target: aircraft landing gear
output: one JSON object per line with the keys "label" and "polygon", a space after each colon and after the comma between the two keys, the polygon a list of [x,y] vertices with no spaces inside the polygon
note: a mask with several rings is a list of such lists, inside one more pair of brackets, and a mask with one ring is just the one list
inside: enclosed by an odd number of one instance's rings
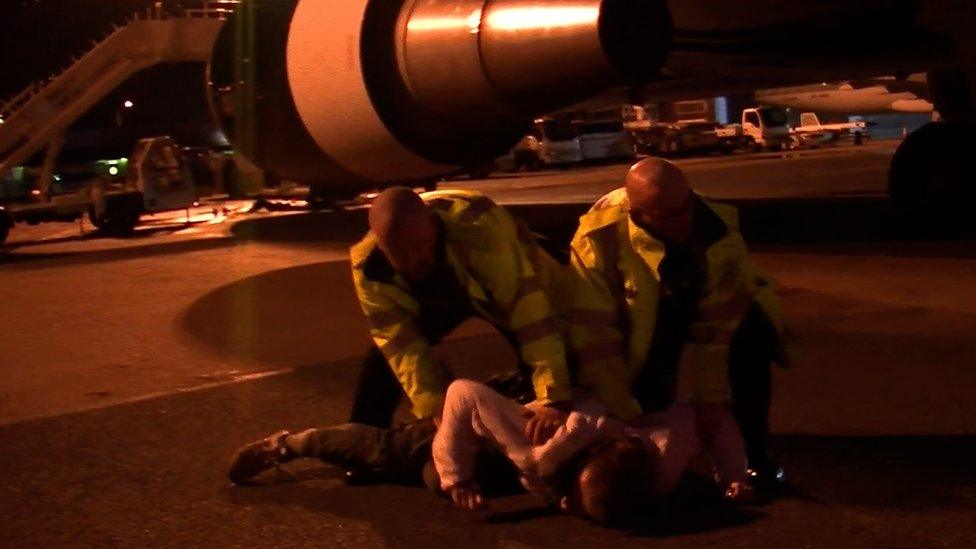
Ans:
{"label": "aircraft landing gear", "polygon": [[8,212],[2,207],[0,207],[0,246],[4,243],[9,233],[10,228],[13,226],[13,222],[12,218]]}
{"label": "aircraft landing gear", "polygon": [[970,181],[973,174],[973,167],[968,156],[974,152],[973,128],[968,125],[945,122],[932,122],[911,133],[898,148],[891,162],[889,170],[889,195],[900,210],[943,216],[947,209],[953,209],[965,205],[971,207],[976,188]]}
{"label": "aircraft landing gear", "polygon": [[972,207],[976,198],[976,185],[972,184],[974,168],[970,157],[976,150],[976,119],[973,115],[975,103],[961,71],[953,70],[928,75],[936,106],[945,121],[928,123],[907,136],[896,151],[889,168],[888,185],[889,195],[900,212],[923,218],[926,222],[955,225],[964,218],[963,213]]}
{"label": "aircraft landing gear", "polygon": [[340,200],[340,196],[324,185],[311,184],[306,199],[310,210],[315,211],[330,209],[335,209],[337,200]]}
{"label": "aircraft landing gear", "polygon": [[306,197],[308,208],[312,211],[335,210],[340,210],[347,206],[349,201],[356,199],[358,191],[347,188],[339,187],[337,188],[327,184],[318,183],[309,185],[309,191]]}

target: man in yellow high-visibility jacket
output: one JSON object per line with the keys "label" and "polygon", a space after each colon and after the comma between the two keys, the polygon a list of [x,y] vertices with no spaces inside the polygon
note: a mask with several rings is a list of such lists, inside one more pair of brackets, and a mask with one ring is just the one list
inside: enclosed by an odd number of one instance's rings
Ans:
{"label": "man in yellow high-visibility jacket", "polygon": [[571,344],[579,358],[579,384],[592,390],[619,419],[640,421],[641,415],[662,410],[679,396],[714,403],[730,401],[747,446],[749,465],[757,482],[785,480],[782,471],[770,457],[768,413],[771,401],[770,365],[787,359],[780,344],[778,304],[771,283],[750,260],[738,228],[735,208],[709,203],[691,191],[681,170],[669,162],[651,157],[635,164],[628,173],[625,187],[603,196],[582,219],[571,246],[575,284],[570,325]]}
{"label": "man in yellow high-visibility jacket", "polygon": [[369,215],[370,233],[351,249],[352,274],[357,295],[369,322],[374,345],[365,360],[351,414],[351,422],[387,427],[404,392],[409,398],[418,419],[438,419],[451,375],[432,355],[432,347],[468,317],[476,316],[488,321],[504,335],[517,351],[522,372],[531,380],[529,394],[545,405],[529,427],[539,437],[559,426],[571,395],[564,340],[565,300],[554,297],[564,290],[565,274],[559,264],[543,250],[527,228],[486,197],[474,191],[447,190],[418,194],[402,186],[384,191],[374,201]]}

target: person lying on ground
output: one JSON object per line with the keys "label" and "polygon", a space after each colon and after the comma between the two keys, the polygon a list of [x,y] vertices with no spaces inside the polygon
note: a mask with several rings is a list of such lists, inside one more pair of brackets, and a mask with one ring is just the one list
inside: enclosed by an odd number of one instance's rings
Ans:
{"label": "person lying on ground", "polygon": [[704,451],[711,458],[716,478],[728,499],[741,502],[751,499],[752,493],[747,481],[744,445],[728,406],[677,403],[651,421],[645,415],[643,424],[630,426],[608,417],[597,401],[579,401],[563,426],[545,443],[534,446],[524,433],[525,417],[531,414],[531,406],[521,406],[479,383],[469,380],[457,380],[449,386],[440,428],[434,438],[432,452],[441,487],[459,507],[472,510],[484,507],[485,501],[475,475],[476,455],[486,446],[499,450],[514,464],[526,489],[550,502],[558,502],[562,511],[586,516],[604,524],[634,523],[640,513],[649,509],[652,500],[668,495],[674,490],[692,459]]}
{"label": "person lying on ground", "polygon": [[[682,402],[635,427],[609,418],[595,401],[581,401],[556,433],[543,444],[533,447],[523,429],[533,406],[522,406],[483,385],[469,380],[458,380],[449,387],[442,427],[439,433],[432,420],[416,420],[391,428],[349,423],[296,432],[281,431],[239,449],[227,474],[233,483],[244,484],[263,472],[299,458],[311,458],[366,474],[362,477],[376,480],[426,484],[429,489],[445,491],[461,508],[476,509],[484,505],[483,487],[489,490],[511,484],[516,474],[524,487],[568,513],[587,516],[607,525],[636,524],[655,499],[669,495],[676,487],[690,461],[703,450],[709,451],[727,497],[739,502],[751,493],[744,479],[745,462],[740,444],[728,443],[729,433],[711,437],[714,411]],[[432,452],[439,464],[431,463]],[[436,451],[431,447],[437,437]]]}
{"label": "person lying on ground", "polygon": [[557,503],[563,512],[587,517],[607,526],[632,525],[650,506],[652,466],[658,455],[648,450],[650,446],[627,434],[624,424],[611,419],[593,402],[581,401],[551,438],[535,446],[525,432],[525,425],[531,415],[532,405],[522,406],[476,381],[459,379],[448,385],[440,427],[433,440],[432,454],[441,489],[460,507],[470,510],[484,508],[485,500],[475,474],[477,456],[487,445],[501,451],[514,465],[525,488],[548,503]]}

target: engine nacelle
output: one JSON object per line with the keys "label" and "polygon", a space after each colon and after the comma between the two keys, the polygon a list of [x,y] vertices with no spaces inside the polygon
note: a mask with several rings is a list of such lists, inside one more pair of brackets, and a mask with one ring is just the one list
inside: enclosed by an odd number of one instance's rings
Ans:
{"label": "engine nacelle", "polygon": [[352,187],[379,184],[421,182],[484,163],[504,153],[524,134],[533,116],[564,107],[616,85],[640,83],[655,75],[666,59],[671,41],[672,23],[666,0],[252,0],[245,2],[223,28],[210,63],[211,102],[220,125],[237,150],[277,177],[313,184]]}

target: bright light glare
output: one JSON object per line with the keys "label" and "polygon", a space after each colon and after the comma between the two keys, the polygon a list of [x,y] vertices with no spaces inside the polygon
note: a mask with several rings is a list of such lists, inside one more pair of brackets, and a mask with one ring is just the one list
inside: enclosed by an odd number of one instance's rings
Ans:
{"label": "bright light glare", "polygon": [[466,17],[443,17],[419,18],[411,20],[407,26],[408,30],[413,31],[426,31],[460,29],[465,28],[471,33],[477,33],[480,26],[482,10],[479,7]]}
{"label": "bright light glare", "polygon": [[516,31],[520,30],[587,25],[595,23],[599,17],[599,7],[520,7],[518,8],[509,8],[493,11],[488,15],[487,22],[491,28]]}
{"label": "bright light glare", "polygon": [[119,174],[119,170],[116,166],[112,166],[108,169],[108,173],[113,176],[115,176]]}
{"label": "bright light glare", "polygon": [[125,100],[123,104],[124,108],[132,108],[134,105],[134,103],[130,100]]}

